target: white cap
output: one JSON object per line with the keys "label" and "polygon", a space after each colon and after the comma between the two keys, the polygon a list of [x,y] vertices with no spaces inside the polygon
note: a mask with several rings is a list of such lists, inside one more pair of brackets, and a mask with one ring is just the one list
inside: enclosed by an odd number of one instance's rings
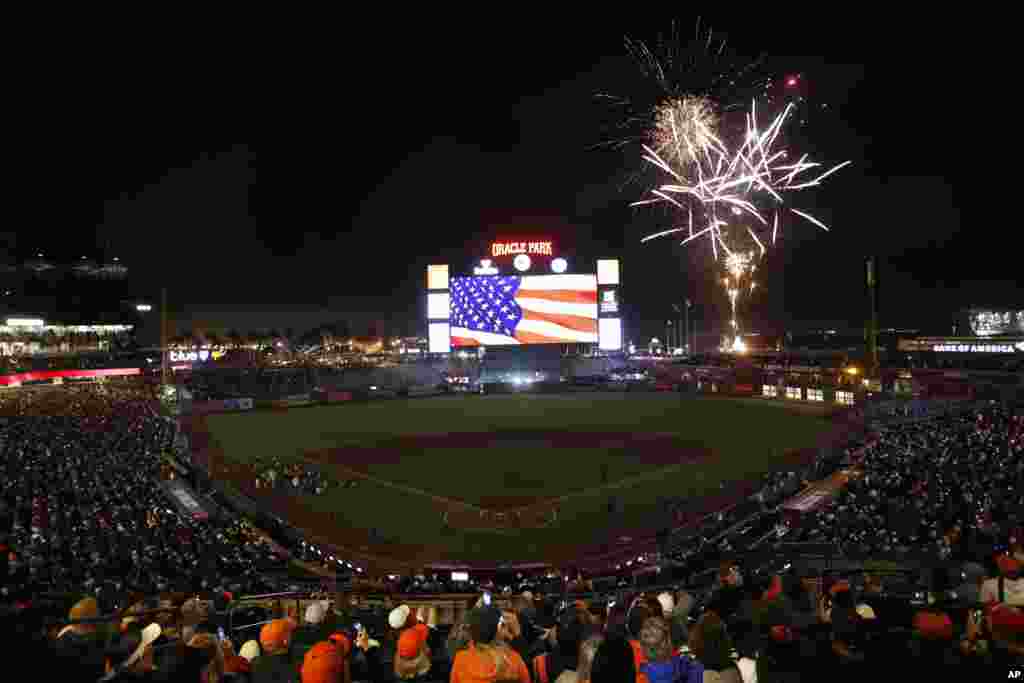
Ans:
{"label": "white cap", "polygon": [[330,604],[326,601],[322,600],[311,603],[308,607],[305,614],[305,619],[308,624],[318,625],[323,622]]}
{"label": "white cap", "polygon": [[533,600],[534,599],[534,595],[529,591],[524,591],[521,596],[529,600]]}
{"label": "white cap", "polygon": [[390,612],[388,620],[390,626],[394,629],[401,629],[406,623],[411,612],[410,608],[406,605],[401,605]]}
{"label": "white cap", "polygon": [[126,668],[133,666],[143,655],[146,648],[159,638],[162,633],[160,625],[156,623],[151,623],[142,630],[141,636],[142,636],[140,644],[132,654],[125,662],[123,666]]}
{"label": "white cap", "polygon": [[857,614],[862,618],[868,620],[877,618],[873,609],[869,605],[865,604],[859,604],[856,608]]}
{"label": "white cap", "polygon": [[662,610],[665,615],[671,615],[674,609],[675,605],[673,597],[667,592],[663,592],[657,596],[657,601],[661,604]]}
{"label": "white cap", "polygon": [[260,648],[258,642],[255,640],[250,640],[243,644],[240,650],[239,655],[250,662],[260,655]]}

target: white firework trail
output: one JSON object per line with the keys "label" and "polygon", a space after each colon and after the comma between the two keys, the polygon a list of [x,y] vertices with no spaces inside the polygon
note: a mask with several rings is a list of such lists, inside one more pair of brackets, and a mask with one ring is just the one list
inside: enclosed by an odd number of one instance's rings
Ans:
{"label": "white firework trail", "polygon": [[[728,244],[721,228],[726,224],[715,217],[716,207],[734,207],[766,227],[770,224],[756,202],[766,194],[777,208],[785,205],[784,193],[817,186],[826,178],[848,165],[849,161],[839,164],[810,180],[802,181],[801,175],[822,164],[808,161],[806,153],[795,163],[781,163],[788,155],[787,150],[773,150],[774,145],[794,106],[790,105],[763,130],[758,129],[756,107],[752,105],[751,111],[747,116],[747,130],[742,144],[731,151],[698,116],[691,119],[688,126],[673,127],[674,149],[687,149],[685,156],[677,153],[668,161],[656,150],[644,145],[644,159],[671,177],[673,182],[651,189],[652,198],[634,202],[633,206],[665,202],[682,209],[684,200],[692,221],[693,204],[700,206],[708,217],[707,228],[696,232],[690,227],[689,235],[682,243],[688,243],[699,235],[708,234],[717,260],[718,245],[728,255],[737,249]],[[791,208],[791,212],[828,232],[828,227],[820,220],[806,212]],[[680,228],[648,235],[642,242],[684,231]],[[763,255],[766,251],[764,243],[751,228],[747,226],[747,231],[757,244]],[[779,217],[776,210],[772,224],[772,245],[777,241]],[[690,160],[681,166],[672,163],[682,161],[684,157]]]}
{"label": "white firework trail", "polygon": [[[768,252],[765,243],[750,225],[743,226],[760,251],[756,257],[753,251],[743,254],[735,243],[730,244],[724,229],[730,224],[718,218],[717,210],[728,208],[734,215],[752,217],[756,223],[767,228],[770,224],[757,203],[765,198],[774,209],[771,225],[771,246],[776,245],[779,229],[779,210],[784,208],[825,231],[830,230],[821,220],[803,211],[786,206],[785,193],[819,186],[823,180],[851,163],[844,162],[809,180],[803,180],[804,173],[820,167],[820,163],[807,161],[806,153],[795,163],[785,163],[789,152],[773,148],[793,107],[789,105],[763,131],[758,128],[756,106],[752,104],[747,120],[747,129],[742,144],[732,150],[717,137],[712,129],[717,122],[713,116],[705,116],[701,103],[677,101],[674,109],[668,109],[661,121],[662,143],[656,150],[644,145],[644,159],[671,178],[671,182],[655,187],[650,191],[653,198],[634,202],[633,206],[666,202],[679,209],[686,208],[689,216],[688,226],[671,229],[645,236],[642,242],[686,231],[688,235],[679,244],[685,245],[705,235],[710,239],[714,261],[718,261],[720,247],[726,258],[725,267],[728,276],[723,280],[731,307],[731,325],[734,333],[733,348],[741,344],[737,314],[737,301],[746,279],[751,293],[757,284],[751,279],[757,263]],[[707,220],[706,228],[695,231],[693,225],[693,208],[702,208]],[[671,156],[658,153],[667,149]]]}

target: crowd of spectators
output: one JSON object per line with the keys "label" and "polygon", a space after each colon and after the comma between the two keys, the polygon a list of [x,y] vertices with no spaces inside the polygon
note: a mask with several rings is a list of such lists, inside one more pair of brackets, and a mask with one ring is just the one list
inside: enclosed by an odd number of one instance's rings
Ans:
{"label": "crowd of spectators", "polygon": [[1007,543],[1013,528],[1024,521],[1024,416],[1011,413],[1005,405],[992,403],[979,410],[935,420],[910,423],[881,429],[876,440],[866,446],[860,465],[862,476],[853,479],[832,503],[819,511],[787,540],[828,543],[841,550],[867,555],[880,552],[926,551],[944,559],[978,562],[992,555],[992,547]]}
{"label": "crowd of spectators", "polygon": [[[709,587],[634,595],[604,595],[589,603],[566,596],[595,590],[592,580],[555,576],[566,587],[550,597],[531,594],[531,576],[518,575],[512,586],[453,581],[436,574],[388,578],[377,589],[408,593],[488,591],[450,625],[440,624],[436,611],[394,606],[384,619],[325,599],[309,604],[303,614],[249,610],[249,632],[219,614],[234,596],[272,590],[279,584],[268,577],[287,559],[257,529],[236,515],[215,515],[203,522],[175,510],[159,480],[163,458],[176,433],[173,422],[160,414],[151,387],[113,385],[11,393],[2,397],[0,505],[2,604],[25,610],[41,593],[75,594],[72,621],[130,608],[113,627],[76,622],[50,634],[53,659],[35,663],[37,676],[63,666],[60,680],[205,680],[336,682],[366,681],[570,683],[634,680],[645,683],[817,680],[839,672],[888,677],[909,654],[915,667],[1010,668],[1024,665],[1024,529],[1024,418],[1005,404],[987,404],[967,414],[951,414],[949,406],[921,405],[916,420],[883,427],[858,456],[859,476],[833,502],[790,531],[785,540],[824,543],[847,554],[921,551],[944,564],[932,577],[927,597],[899,595],[890,580],[873,574],[838,577],[791,565],[768,572],[723,561]],[[703,520],[695,551],[678,555],[696,567],[724,551],[744,550],[731,529],[747,517],[765,514],[807,483],[850,457],[852,449],[829,451],[801,470],[768,475],[751,501]],[[261,465],[279,485],[318,494],[330,484],[279,460]]]}
{"label": "crowd of spectators", "polygon": [[133,591],[149,595],[174,589],[188,591],[222,587],[247,592],[265,588],[262,572],[286,562],[247,523],[235,517],[214,515],[202,521],[177,509],[160,483],[164,452],[171,446],[175,431],[173,422],[161,415],[145,389],[94,387],[44,391],[35,395],[31,414],[25,415],[26,399],[4,403],[11,410],[0,427],[3,474],[0,478],[0,542],[11,551],[2,554],[3,594],[9,599],[56,591],[86,591],[109,608]]}

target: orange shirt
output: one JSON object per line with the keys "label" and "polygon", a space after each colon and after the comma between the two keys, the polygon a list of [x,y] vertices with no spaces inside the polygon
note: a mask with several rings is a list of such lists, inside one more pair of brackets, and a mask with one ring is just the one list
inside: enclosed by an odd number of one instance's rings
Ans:
{"label": "orange shirt", "polygon": [[531,683],[530,673],[521,656],[512,649],[498,649],[496,653],[486,652],[471,645],[468,649],[458,652],[454,660],[450,677],[450,683],[492,683],[497,680],[498,673],[495,656],[505,656],[507,664],[501,680],[515,680],[519,683]]}
{"label": "orange shirt", "polygon": [[639,641],[630,639],[629,642],[633,650],[634,658],[634,662],[636,670],[636,683],[649,683],[648,677],[643,673],[640,670],[641,665],[647,662]]}

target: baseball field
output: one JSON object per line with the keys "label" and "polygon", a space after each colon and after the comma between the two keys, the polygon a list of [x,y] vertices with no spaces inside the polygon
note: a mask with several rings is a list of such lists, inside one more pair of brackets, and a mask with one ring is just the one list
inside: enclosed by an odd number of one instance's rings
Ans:
{"label": "baseball field", "polygon": [[677,394],[589,393],[553,394],[470,395],[370,402],[205,416],[202,421],[221,472],[252,495],[253,463],[259,459],[303,462],[346,484],[319,496],[258,492],[277,512],[317,538],[343,546],[353,554],[401,567],[432,561],[503,562],[536,558],[565,561],[584,548],[612,542],[621,535],[654,528],[667,498],[690,500],[713,497],[785,464],[797,451],[820,445],[837,426],[827,410],[812,406],[739,399],[711,398],[683,399]]}

